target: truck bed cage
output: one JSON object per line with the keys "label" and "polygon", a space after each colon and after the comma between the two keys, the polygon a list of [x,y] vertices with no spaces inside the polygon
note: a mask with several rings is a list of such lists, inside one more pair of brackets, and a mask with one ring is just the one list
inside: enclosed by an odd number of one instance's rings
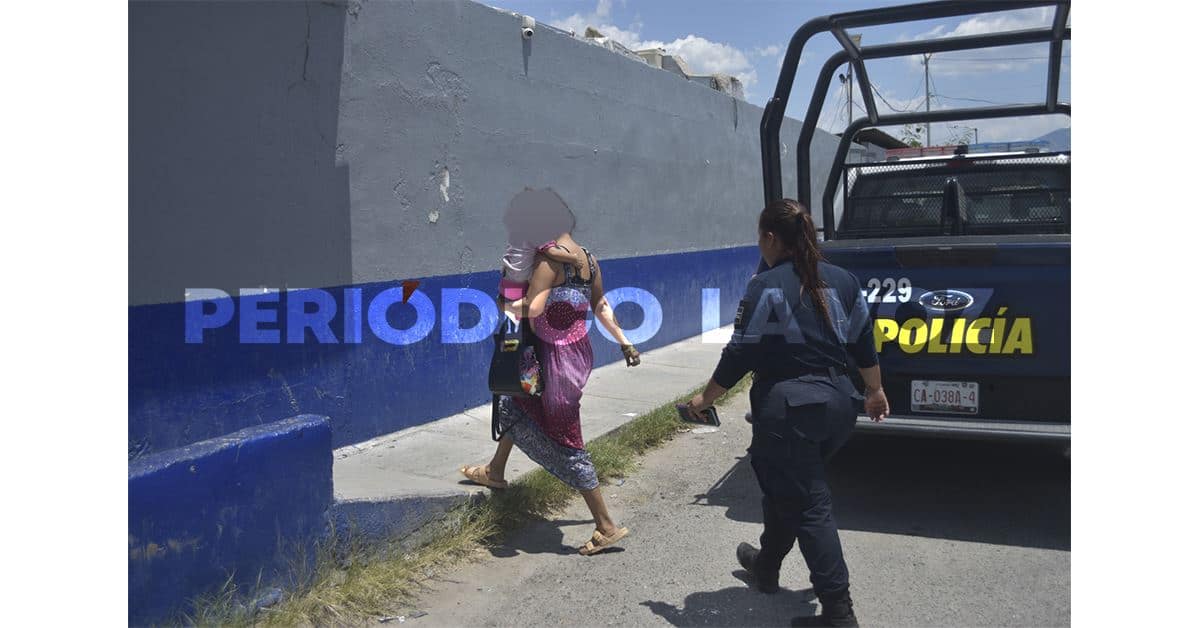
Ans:
{"label": "truck bed cage", "polygon": [[[799,28],[790,40],[773,96],[765,105],[760,130],[765,203],[783,198],[780,164],[779,132],[804,46],[815,34],[830,32],[843,47],[822,65],[805,117],[797,147],[797,199],[811,210],[810,150],[818,119],[833,75],[837,68],[849,61],[858,81],[867,115],[852,121],[842,135],[822,198],[824,240],[834,240],[836,231],[833,203],[839,176],[852,140],[862,128],[871,127],[1054,114],[1070,115],[1070,105],[1058,102],[1063,41],[1071,39],[1067,24],[1071,0],[941,0],[930,2],[835,14],[812,19]],[[864,60],[977,49],[1032,43],[1050,43],[1045,103],[952,109],[879,115]],[[1015,10],[1037,7],[1056,7],[1055,16],[1049,28],[1044,28],[858,47],[847,34],[846,29]]]}

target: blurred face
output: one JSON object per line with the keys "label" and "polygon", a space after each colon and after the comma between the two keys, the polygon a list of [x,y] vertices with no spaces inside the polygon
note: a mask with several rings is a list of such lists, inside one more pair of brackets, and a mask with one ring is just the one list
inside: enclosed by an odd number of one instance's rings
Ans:
{"label": "blurred face", "polygon": [[504,214],[504,223],[508,233],[509,242],[518,245],[524,243],[536,246],[571,231],[574,222],[574,218],[568,207],[554,191],[548,188],[540,190],[527,189],[514,196]]}

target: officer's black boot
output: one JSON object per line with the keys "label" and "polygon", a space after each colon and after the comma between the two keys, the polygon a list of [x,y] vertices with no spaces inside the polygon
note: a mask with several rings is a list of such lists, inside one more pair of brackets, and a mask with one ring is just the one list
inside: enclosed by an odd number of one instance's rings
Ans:
{"label": "officer's black boot", "polygon": [[853,605],[848,589],[840,593],[829,595],[819,596],[822,611],[818,615],[797,617],[792,620],[791,626],[796,627],[808,626],[813,627],[824,627],[857,628],[858,624],[853,610]]}
{"label": "officer's black boot", "polygon": [[771,594],[779,591],[778,579],[779,571],[769,572],[763,572],[757,569],[755,564],[760,551],[744,541],[738,545],[736,552],[739,564],[751,574],[760,592]]}

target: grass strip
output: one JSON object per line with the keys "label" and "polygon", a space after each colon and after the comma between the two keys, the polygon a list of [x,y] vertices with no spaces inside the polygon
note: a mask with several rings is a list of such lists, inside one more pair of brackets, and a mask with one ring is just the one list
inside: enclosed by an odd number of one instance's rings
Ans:
{"label": "grass strip", "polygon": [[[183,618],[182,623],[225,626],[357,624],[395,614],[415,601],[423,583],[438,572],[477,555],[485,546],[502,541],[505,534],[533,519],[546,517],[564,508],[578,493],[540,468],[510,483],[508,490],[493,492],[487,499],[454,508],[435,524],[438,528],[421,547],[413,549],[398,541],[369,547],[350,534],[348,539],[330,541],[318,552],[313,570],[297,566],[297,573],[311,573],[300,587],[286,593],[278,604],[258,610],[229,583],[217,594],[194,601],[194,613]],[[601,483],[626,476],[636,468],[638,457],[671,439],[683,425],[674,407],[696,395],[703,387],[698,387],[636,418],[613,431],[592,441],[587,447]],[[747,389],[752,381],[748,375],[716,401],[721,406]]]}

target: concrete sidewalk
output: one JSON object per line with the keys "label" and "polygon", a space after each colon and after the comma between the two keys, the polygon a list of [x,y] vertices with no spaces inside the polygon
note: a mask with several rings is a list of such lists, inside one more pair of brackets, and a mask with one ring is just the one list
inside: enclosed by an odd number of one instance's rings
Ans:
{"label": "concrete sidewalk", "polygon": [[[463,465],[487,462],[496,447],[490,436],[490,403],[449,417],[335,450],[333,468],[335,505],[332,513],[340,530],[352,525],[357,532],[375,539],[408,535],[455,506],[489,489],[467,483],[457,471]],[[590,441],[667,402],[708,380],[732,328],[728,326],[701,336],[695,336],[655,350],[643,352],[640,366],[629,368],[622,361],[594,369],[586,386],[582,404],[582,425],[585,441]],[[538,467],[515,447],[505,477],[511,481]]]}

